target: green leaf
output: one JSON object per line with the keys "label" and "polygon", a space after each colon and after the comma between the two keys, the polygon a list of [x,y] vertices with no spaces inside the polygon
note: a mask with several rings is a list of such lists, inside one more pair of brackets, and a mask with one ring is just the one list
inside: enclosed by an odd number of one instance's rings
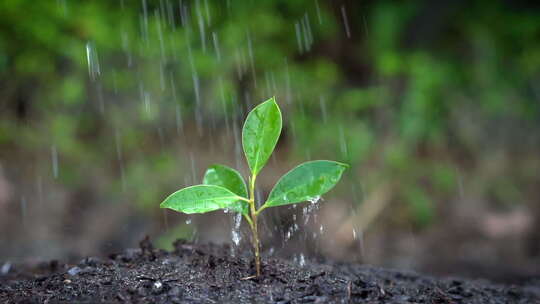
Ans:
{"label": "green leaf", "polygon": [[283,176],[277,183],[272,190],[267,201],[263,207],[270,207],[296,203],[315,199],[333,188],[340,179],[345,169],[348,168],[348,165],[334,161],[320,160],[303,163],[296,167]]}
{"label": "green leaf", "polygon": [[282,117],[279,107],[276,102],[274,96],[268,100],[255,107],[247,116],[242,132],[242,142],[247,161],[253,175],[257,175],[267,162],[272,153],[279,138],[282,126]]}
{"label": "green leaf", "polygon": [[227,166],[221,165],[216,164],[209,167],[206,172],[203,179],[203,184],[220,186],[229,190],[239,196],[246,197],[247,199],[248,193],[247,187],[240,173],[232,168]]}
{"label": "green leaf", "polygon": [[239,196],[227,189],[219,186],[211,185],[196,185],[178,190],[165,199],[160,205],[161,208],[168,208],[180,212],[189,214],[196,213],[204,213],[221,209],[231,209],[235,211],[241,212],[243,202],[238,202],[240,198]]}
{"label": "green leaf", "polygon": [[[203,179],[203,184],[219,186],[227,189],[241,197],[248,198],[248,192],[247,187],[244,180],[239,172],[227,166],[221,165],[216,164],[209,167],[206,172]],[[239,202],[242,206],[242,213],[249,214],[249,207],[247,203]]]}

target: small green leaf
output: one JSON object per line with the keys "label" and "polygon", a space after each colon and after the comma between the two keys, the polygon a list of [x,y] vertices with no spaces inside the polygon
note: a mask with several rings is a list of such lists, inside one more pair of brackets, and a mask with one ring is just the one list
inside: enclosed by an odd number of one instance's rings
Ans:
{"label": "small green leaf", "polygon": [[160,205],[161,208],[168,208],[180,212],[189,214],[196,213],[204,213],[221,209],[231,209],[240,212],[242,209],[243,202],[239,202],[240,197],[229,190],[220,186],[210,185],[196,185],[178,190],[165,199]]}
{"label": "small green leaf", "polygon": [[277,183],[272,190],[267,201],[263,207],[270,207],[296,203],[304,201],[312,200],[332,189],[340,179],[345,169],[348,168],[348,165],[334,161],[320,160],[303,163],[296,167],[284,175]]}
{"label": "small green leaf", "polygon": [[248,195],[247,187],[244,180],[239,172],[227,166],[221,165],[216,164],[209,167],[206,172],[203,179],[203,184],[210,185],[214,185],[223,187],[231,191],[239,196],[247,197]]}
{"label": "small green leaf", "polygon": [[273,151],[280,136],[282,125],[282,117],[279,107],[276,102],[274,96],[268,100],[255,107],[247,116],[242,132],[242,142],[247,161],[253,175],[257,175],[267,162]]}
{"label": "small green leaf", "polygon": [[[239,172],[227,166],[221,165],[216,164],[209,167],[206,172],[203,179],[203,184],[219,186],[227,189],[241,197],[247,198],[248,194],[248,190],[243,178]],[[242,213],[248,215],[249,213],[249,208],[248,204],[240,201],[239,202],[242,206]]]}

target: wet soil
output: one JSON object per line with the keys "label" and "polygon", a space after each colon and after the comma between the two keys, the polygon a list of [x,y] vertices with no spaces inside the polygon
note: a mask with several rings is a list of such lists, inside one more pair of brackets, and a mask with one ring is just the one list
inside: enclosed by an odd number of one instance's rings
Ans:
{"label": "wet soil", "polygon": [[256,279],[244,279],[254,273],[253,262],[248,258],[232,256],[229,246],[197,245],[180,241],[175,243],[175,250],[171,252],[153,249],[150,241],[144,240],[139,249],[132,249],[104,258],[86,258],[75,265],[52,261],[31,269],[23,265],[5,266],[0,274],[0,303],[282,303],[427,303],[434,304],[467,303],[540,303],[540,280],[519,285],[498,285],[487,282],[453,278],[439,279],[410,272],[395,271],[354,264],[316,263],[308,262],[302,266],[287,260],[272,258],[264,258],[263,275]]}

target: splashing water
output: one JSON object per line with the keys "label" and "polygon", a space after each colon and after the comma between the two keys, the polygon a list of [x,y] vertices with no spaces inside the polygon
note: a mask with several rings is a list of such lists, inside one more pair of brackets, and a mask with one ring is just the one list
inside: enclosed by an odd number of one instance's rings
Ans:
{"label": "splashing water", "polygon": [[238,246],[240,242],[241,238],[240,231],[240,227],[242,216],[242,214],[241,213],[237,213],[234,217],[234,224],[233,228],[231,232],[232,236],[232,240],[236,246]]}
{"label": "splashing water", "polygon": [[299,259],[299,264],[302,268],[303,267],[307,264],[306,263],[304,254],[300,254]]}
{"label": "splashing water", "polygon": [[11,269],[12,266],[11,262],[7,261],[9,262],[4,263],[0,269],[0,274],[4,275],[8,274]]}
{"label": "splashing water", "polygon": [[316,197],[312,197],[308,199],[311,203],[311,204],[315,204],[319,202],[321,200],[321,196],[314,196]]}
{"label": "splashing water", "polygon": [[[303,216],[304,220],[304,225],[306,225],[309,221],[314,211],[319,209],[320,205],[316,203],[322,198],[318,197],[316,197],[309,201],[312,202],[312,203],[302,209]],[[316,219],[316,214],[313,217],[315,221]]]}

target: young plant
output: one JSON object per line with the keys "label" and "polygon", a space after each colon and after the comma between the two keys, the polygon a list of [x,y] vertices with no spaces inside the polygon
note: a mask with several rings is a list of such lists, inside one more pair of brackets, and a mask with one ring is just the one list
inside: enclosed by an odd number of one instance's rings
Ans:
{"label": "young plant", "polygon": [[270,157],[276,145],[282,129],[282,118],[280,110],[274,97],[256,106],[247,116],[242,132],[242,145],[251,173],[248,187],[239,172],[229,167],[221,165],[212,165],[206,172],[203,179],[203,184],[180,189],[169,196],[159,206],[188,214],[197,213],[204,213],[221,209],[226,209],[241,213],[248,223],[252,231],[252,240],[255,256],[256,276],[260,276],[260,249],[258,231],[258,215],[266,208],[302,202],[312,200],[327,192],[334,187],[341,177],[348,165],[334,161],[320,160],[306,162],[296,167],[281,177],[270,193],[265,203],[258,208],[255,199],[255,183],[258,175]]}

